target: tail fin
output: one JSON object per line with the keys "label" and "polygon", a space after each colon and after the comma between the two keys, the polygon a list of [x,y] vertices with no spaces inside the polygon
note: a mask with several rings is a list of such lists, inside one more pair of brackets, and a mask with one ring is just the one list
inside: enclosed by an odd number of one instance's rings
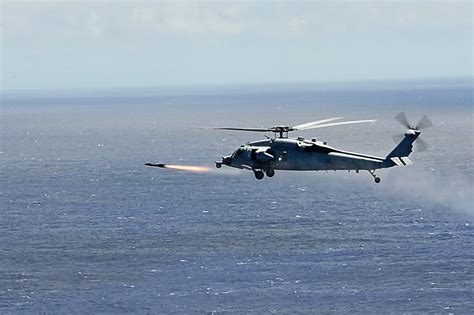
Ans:
{"label": "tail fin", "polygon": [[[409,130],[405,132],[404,136],[397,146],[388,154],[384,162],[385,167],[399,166],[412,164],[408,157],[411,153],[413,149],[413,142],[419,137],[421,129],[430,127],[433,125],[427,116],[423,115],[416,126],[411,125],[408,120],[405,113],[401,112],[394,118]],[[418,142],[419,145],[418,148],[420,150],[426,149],[427,146],[421,138]]]}
{"label": "tail fin", "polygon": [[413,149],[413,142],[417,139],[420,134],[420,131],[411,129],[406,132],[405,136],[397,146],[387,155],[386,160],[387,163],[391,164],[391,166],[395,166],[395,165],[399,166],[412,164],[408,157],[411,153]]}

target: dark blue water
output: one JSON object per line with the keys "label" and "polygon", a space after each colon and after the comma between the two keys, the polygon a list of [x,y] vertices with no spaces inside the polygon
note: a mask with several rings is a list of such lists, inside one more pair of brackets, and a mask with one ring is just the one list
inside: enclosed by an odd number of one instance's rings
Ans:
{"label": "dark blue water", "polygon": [[[2,100],[1,124],[0,257],[0,312],[150,312],[175,313],[232,311],[246,313],[281,312],[347,312],[368,313],[407,312],[472,313],[474,309],[473,149],[472,88],[425,88],[419,90],[407,89],[348,91],[239,91],[225,92],[152,95],[145,99],[102,95],[98,97],[45,97]],[[391,118],[403,109],[415,122],[424,111],[436,125],[421,135],[431,145],[429,150],[412,154],[413,166],[381,171],[382,184],[376,185],[366,173],[304,173],[278,172],[274,178],[257,182],[249,172],[224,169],[198,174],[144,167],[145,162],[168,162],[207,166],[245,141],[259,139],[259,135],[193,129],[189,126],[269,126],[283,122],[293,124],[341,115],[351,119],[378,118],[377,123],[309,131],[300,135],[327,140],[334,147],[383,156],[393,148],[392,134],[405,131]]]}

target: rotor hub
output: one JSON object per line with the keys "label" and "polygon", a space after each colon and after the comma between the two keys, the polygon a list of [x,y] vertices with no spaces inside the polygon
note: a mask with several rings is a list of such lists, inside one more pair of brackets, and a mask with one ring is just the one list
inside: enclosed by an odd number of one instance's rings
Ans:
{"label": "rotor hub", "polygon": [[279,134],[279,137],[282,138],[287,138],[290,131],[294,131],[294,128],[293,128],[289,126],[273,126],[273,127],[269,129],[276,134],[275,135]]}

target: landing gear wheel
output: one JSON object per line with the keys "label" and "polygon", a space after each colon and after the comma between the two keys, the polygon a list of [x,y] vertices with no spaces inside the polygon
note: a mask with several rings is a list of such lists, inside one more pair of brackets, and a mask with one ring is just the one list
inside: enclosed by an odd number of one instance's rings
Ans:
{"label": "landing gear wheel", "polygon": [[270,169],[266,169],[265,172],[265,173],[268,177],[272,177],[276,174],[275,173],[274,169],[268,168]]}
{"label": "landing gear wheel", "polygon": [[257,180],[262,180],[264,177],[264,172],[262,171],[255,171],[254,174]]}
{"label": "landing gear wheel", "polygon": [[222,164],[220,163],[216,163],[216,165],[215,165],[217,169],[218,167],[218,169],[222,167]]}
{"label": "landing gear wheel", "polygon": [[375,183],[380,183],[381,179],[377,176],[375,174],[375,170],[368,170],[371,175],[373,176]]}

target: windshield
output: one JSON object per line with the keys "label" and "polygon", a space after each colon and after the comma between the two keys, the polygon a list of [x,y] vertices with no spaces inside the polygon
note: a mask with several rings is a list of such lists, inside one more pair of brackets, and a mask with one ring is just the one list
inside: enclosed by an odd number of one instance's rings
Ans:
{"label": "windshield", "polygon": [[236,158],[242,155],[244,151],[244,149],[240,148],[238,149],[233,153],[232,157],[235,158]]}

